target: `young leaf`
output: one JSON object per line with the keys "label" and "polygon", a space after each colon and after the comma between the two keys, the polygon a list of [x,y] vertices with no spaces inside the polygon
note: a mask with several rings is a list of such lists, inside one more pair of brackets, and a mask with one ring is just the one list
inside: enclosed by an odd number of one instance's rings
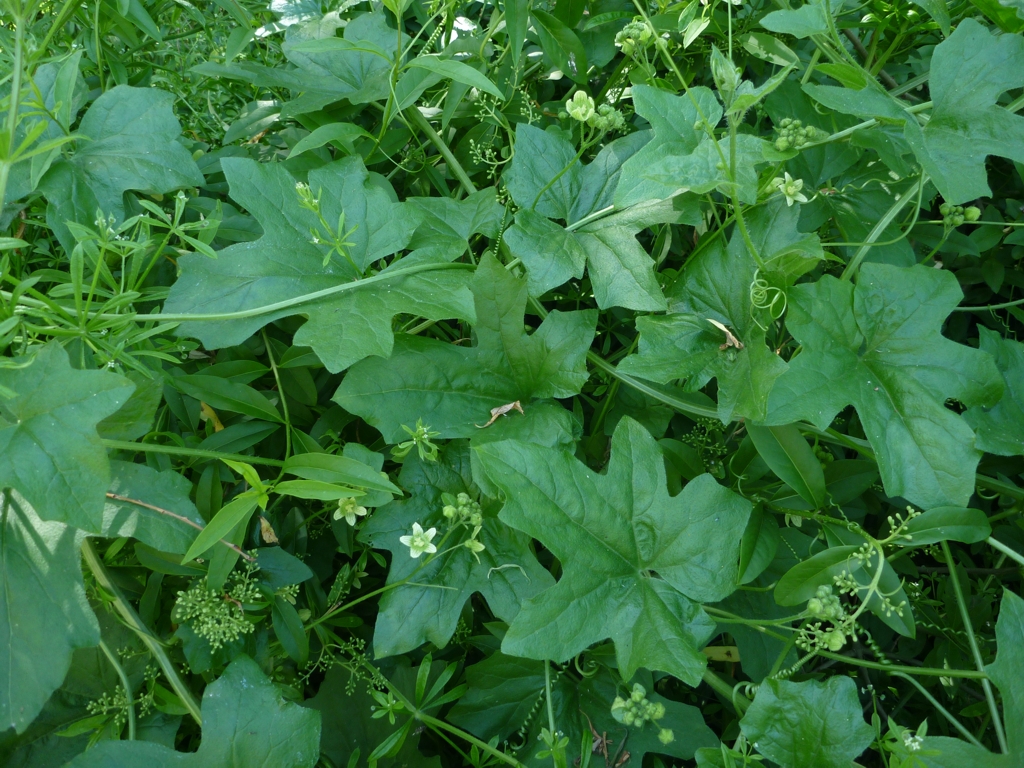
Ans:
{"label": "young leaf", "polygon": [[[570,452],[510,441],[483,445],[474,449],[484,471],[507,497],[500,519],[540,540],[563,563],[563,576],[558,584],[526,602],[502,642],[505,653],[564,661],[596,641],[611,637],[615,643],[620,672],[627,680],[638,667],[668,672],[695,686],[707,662],[698,650],[710,636],[714,625],[695,601],[721,600],[735,589],[740,543],[752,505],[719,485],[707,474],[689,483],[677,497],[669,497],[665,485],[665,470],[658,446],[647,430],[625,416],[615,430],[607,473],[600,476],[574,458]],[[717,547],[703,545],[713,537]]]}
{"label": "young leaf", "polygon": [[422,55],[407,63],[408,68],[422,68],[458,82],[465,84],[492,95],[499,99],[504,99],[504,95],[487,76],[466,64],[452,59],[443,59],[436,55]]}
{"label": "young leaf", "polygon": [[283,700],[277,688],[264,674],[258,665],[246,655],[240,655],[232,662],[218,680],[207,686],[202,702],[203,736],[198,752],[181,753],[162,745],[141,741],[103,741],[69,763],[68,768],[136,768],[142,764],[152,768],[308,768],[313,768],[319,757],[320,714]]}
{"label": "young leaf", "polygon": [[182,559],[181,563],[186,563],[198,557],[215,545],[220,539],[225,538],[241,523],[248,520],[257,507],[257,498],[255,494],[247,493],[237,497],[220,509],[211,521],[196,538]]}
{"label": "young leaf", "polygon": [[96,424],[117,410],[131,396],[134,386],[129,380],[110,372],[73,369],[63,348],[54,341],[40,349],[31,360],[20,359],[24,366],[0,368],[0,386],[14,393],[13,397],[0,397],[0,488],[14,488],[24,497],[42,519],[59,521],[92,532],[99,532],[103,522],[104,497],[110,483],[110,471],[106,453],[96,432]]}
{"label": "young leaf", "polygon": [[776,475],[792,488],[815,509],[820,508],[826,503],[826,483],[820,462],[798,429],[793,425],[774,427],[759,427],[751,424],[746,427],[760,455]]}
{"label": "young leaf", "polygon": [[[262,164],[230,157],[222,162],[233,198],[253,213],[265,232],[258,241],[235,244],[219,252],[215,261],[198,254],[181,258],[181,276],[171,289],[164,312],[189,314],[251,312],[251,316],[221,321],[184,322],[179,332],[199,338],[208,349],[239,344],[269,321],[301,313],[310,319],[295,333],[294,344],[312,347],[328,369],[336,372],[369,355],[390,355],[393,343],[391,319],[400,312],[437,320],[449,317],[473,319],[465,271],[445,268],[444,260],[426,258],[415,263],[422,271],[402,275],[405,259],[394,263],[388,268],[399,275],[360,287],[354,266],[336,252],[324,267],[327,246],[311,242],[313,230],[320,229],[320,241],[326,236],[316,215],[300,206],[294,178],[279,164]],[[359,158],[347,158],[309,173],[310,192],[319,198],[323,216],[333,227],[344,209],[348,255],[360,270],[406,247],[421,218],[413,207],[393,201],[380,178],[366,171]],[[283,302],[296,302],[264,313],[260,308]]]}
{"label": "young leaf", "polygon": [[974,471],[981,453],[973,448],[973,435],[962,419],[943,405],[950,396],[969,406],[996,403],[1003,385],[990,355],[943,338],[938,326],[963,296],[953,274],[921,266],[905,269],[878,264],[864,264],[856,287],[831,277],[790,289],[787,327],[804,348],[776,383],[768,403],[767,424],[784,424],[805,419],[824,429],[844,406],[853,403],[876,456],[885,489],[890,496],[901,496],[923,507],[966,504],[974,488]]}
{"label": "young leaf", "polygon": [[860,548],[857,544],[832,547],[816,554],[792,567],[778,582],[774,591],[775,600],[780,606],[796,606],[812,598],[820,585],[832,585],[833,577],[845,571],[855,572],[860,570],[860,564],[850,560],[851,556]]}
{"label": "young leaf", "polygon": [[21,495],[5,490],[0,495],[0,571],[3,575],[3,586],[0,590],[0,728],[24,732],[36,717],[49,697],[62,683],[70,665],[73,649],[94,645],[100,640],[99,627],[86,597],[80,564],[80,549],[84,534],[59,522],[43,521]]}
{"label": "young leaf", "polygon": [[[475,556],[468,548],[460,546],[423,567],[423,562],[410,557],[410,549],[399,541],[418,522],[422,527],[443,529],[449,522],[443,516],[442,492],[454,495],[470,490],[471,480],[469,456],[464,445],[447,448],[436,463],[422,461],[413,453],[403,466],[400,481],[412,497],[379,508],[362,528],[359,539],[377,548],[393,552],[388,584],[411,578],[409,583],[391,590],[382,597],[374,634],[374,651],[377,658],[405,653],[428,642],[443,648],[452,636],[466,601],[475,593],[480,593],[496,616],[507,622],[513,620],[522,602],[554,583],[549,574],[536,561],[527,538],[485,511],[478,539],[486,548]],[[457,544],[458,538],[448,540],[448,548]],[[457,530],[454,536],[465,538],[465,532]]]}
{"label": "young leaf", "polygon": [[390,444],[407,438],[403,425],[412,427],[421,417],[441,438],[474,436],[489,417],[491,409],[519,400],[528,416],[532,399],[575,396],[588,377],[584,357],[593,337],[596,314],[592,311],[552,312],[532,335],[526,335],[522,324],[527,300],[527,284],[508,273],[493,256],[486,256],[479,265],[473,283],[476,306],[476,347],[467,348],[420,337],[400,337],[391,359],[370,358],[354,366],[343,381],[333,399],[346,410],[363,418],[379,430]]}
{"label": "young leaf", "polygon": [[864,719],[855,681],[848,677],[836,676],[824,683],[813,680],[796,683],[787,681],[769,680],[762,682],[753,703],[739,724],[748,742],[754,745],[758,752],[783,768],[848,768],[873,740],[874,730]]}

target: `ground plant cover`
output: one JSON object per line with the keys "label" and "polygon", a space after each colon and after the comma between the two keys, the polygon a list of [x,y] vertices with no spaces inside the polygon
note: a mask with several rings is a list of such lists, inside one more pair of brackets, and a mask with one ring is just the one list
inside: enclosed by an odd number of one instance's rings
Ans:
{"label": "ground plant cover", "polygon": [[0,764],[6,768],[672,768],[1019,768],[1024,765],[1024,118],[1024,1],[1014,0],[170,0],[0,0]]}

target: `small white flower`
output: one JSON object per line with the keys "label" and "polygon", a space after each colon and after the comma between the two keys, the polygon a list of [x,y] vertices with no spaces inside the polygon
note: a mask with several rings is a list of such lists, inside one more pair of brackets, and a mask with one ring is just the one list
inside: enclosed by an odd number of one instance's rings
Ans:
{"label": "small white flower", "polygon": [[808,199],[801,193],[804,183],[802,179],[793,179],[787,171],[784,177],[776,177],[772,183],[772,188],[780,190],[786,199],[787,206],[791,206],[795,202],[807,203]]}
{"label": "small white flower", "polygon": [[436,533],[436,528],[431,528],[425,531],[419,523],[414,523],[411,535],[402,536],[399,540],[404,545],[410,547],[410,556],[415,559],[420,557],[424,552],[431,554],[435,553],[438,549],[431,542]]}
{"label": "small white flower", "polygon": [[592,98],[582,91],[577,91],[566,103],[566,110],[572,118],[581,122],[585,122],[593,116],[595,112],[595,104]]}
{"label": "small white flower", "polygon": [[904,745],[909,752],[916,752],[920,750],[924,741],[920,736],[914,735],[909,731],[904,731],[903,736]]}
{"label": "small white flower", "polygon": [[350,526],[355,526],[358,517],[363,517],[367,515],[367,508],[357,505],[353,498],[345,498],[338,501],[338,508],[334,514],[334,519],[339,520],[343,517]]}

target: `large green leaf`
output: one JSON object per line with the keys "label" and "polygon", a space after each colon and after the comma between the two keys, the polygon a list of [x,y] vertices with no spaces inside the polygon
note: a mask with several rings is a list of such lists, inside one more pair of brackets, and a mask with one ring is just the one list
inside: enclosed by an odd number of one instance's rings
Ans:
{"label": "large green leaf", "polygon": [[99,211],[120,221],[124,214],[123,195],[128,189],[151,193],[162,193],[203,184],[203,177],[188,151],[178,141],[182,128],[173,114],[174,95],[154,88],[137,88],[121,85],[101,94],[89,108],[79,125],[76,151],[69,158],[56,161],[39,183],[49,202],[45,219],[69,253],[75,242],[65,222],[69,220],[92,227]]}
{"label": "large green leaf", "polygon": [[42,519],[60,521],[91,532],[99,532],[103,519],[104,497],[110,482],[110,471],[106,453],[96,432],[96,424],[114,412],[128,399],[134,387],[130,381],[113,373],[73,369],[63,348],[53,342],[40,349],[31,360],[22,359],[22,367],[0,369],[0,385],[15,393],[11,398],[0,397],[0,488],[14,488],[26,498]]}
{"label": "large green leaf", "polygon": [[[359,539],[392,553],[388,584],[410,578],[409,582],[386,593],[381,600],[374,632],[374,650],[377,658],[405,653],[429,641],[439,647],[445,646],[455,630],[464,604],[476,592],[485,598],[492,612],[503,621],[512,622],[522,602],[554,583],[549,573],[535,560],[528,537],[513,530],[485,510],[483,526],[477,539],[487,548],[475,558],[468,548],[458,547],[423,567],[423,559],[411,559],[409,549],[398,540],[417,522],[425,528],[436,527],[443,531],[447,522],[442,514],[442,493],[457,494],[471,491],[470,457],[464,443],[447,448],[437,462],[422,461],[414,454],[404,465],[399,479],[412,498],[392,503],[377,510],[361,530]],[[469,532],[456,531],[444,548],[454,547]]]}
{"label": "large green leaf", "polygon": [[803,419],[825,429],[842,408],[853,403],[877,458],[883,483],[890,496],[900,496],[925,508],[947,505],[965,506],[974,489],[974,471],[981,453],[973,447],[973,433],[960,417],[944,406],[948,397],[970,406],[995,403],[1003,385],[990,355],[945,339],[939,331],[940,324],[963,296],[953,274],[921,266],[905,269],[878,264],[865,264],[856,287],[827,275],[816,283],[797,286],[790,291],[787,327],[804,348],[777,382],[770,396],[767,423],[784,424]]}
{"label": "large green leaf", "polygon": [[[628,210],[586,222],[587,217],[612,209],[612,198],[623,164],[646,142],[646,135],[634,134],[608,144],[587,167],[578,162],[574,148],[564,137],[521,123],[517,128],[517,151],[504,178],[519,209],[515,223],[504,235],[510,252],[526,266],[531,294],[539,296],[573,278],[581,278],[587,265],[598,307],[620,306],[641,311],[663,310],[666,305],[654,273],[654,262],[634,237],[638,231],[655,223],[679,221],[686,215],[669,205],[640,214]],[[549,220],[566,220],[568,228]]]}
{"label": "large green leaf", "polygon": [[823,683],[813,680],[798,683],[786,681],[766,680],[760,686],[753,702],[740,723],[742,732],[757,751],[783,768],[846,768],[873,742],[874,730],[864,720],[855,682],[850,677],[836,676]]}
{"label": "large green leaf", "polygon": [[202,702],[203,736],[198,752],[181,753],[164,746],[147,742],[104,741],[71,762],[67,768],[137,768],[140,764],[153,768],[313,768],[319,757],[320,717],[318,713],[283,700],[278,690],[253,660],[243,655],[233,661],[218,680],[207,686]]}
{"label": "large green leaf", "polygon": [[992,355],[1005,383],[1005,390],[1002,398],[992,408],[974,407],[964,412],[964,419],[976,433],[976,445],[980,450],[1001,455],[1024,455],[1024,344],[1008,339],[1003,339],[999,334],[979,325],[980,349]]}
{"label": "large green leaf", "polygon": [[38,714],[52,692],[60,686],[69,667],[73,649],[97,644],[100,638],[99,627],[87,600],[81,571],[79,550],[84,534],[59,522],[42,520],[21,495],[5,490],[0,495],[0,659],[0,731],[13,727],[19,733],[23,732]]}
{"label": "large green leaf", "polygon": [[991,195],[985,164],[988,154],[1024,162],[1024,119],[995,104],[999,96],[1006,91],[1024,86],[1024,39],[1019,35],[992,35],[988,29],[971,18],[961,21],[951,36],[934,48],[928,87],[934,104],[928,122],[921,128],[915,120],[907,120],[906,136],[920,161],[947,202],[956,204]]}
{"label": "large green leaf", "polygon": [[[196,253],[180,259],[181,274],[165,305],[164,312],[191,314],[243,312],[353,283],[358,278],[352,265],[335,253],[325,267],[326,245],[311,243],[313,229],[324,230],[314,213],[300,207],[295,181],[280,164],[260,164],[247,159],[227,158],[221,161],[234,199],[249,210],[263,227],[264,235],[254,242],[238,243],[219,252],[216,261]],[[329,370],[338,371],[369,355],[390,355],[394,341],[390,320],[400,312],[438,320],[450,317],[473,319],[465,272],[443,269],[399,276],[364,288],[355,288],[254,316],[215,322],[184,322],[179,332],[200,339],[208,349],[239,344],[268,322],[291,315],[304,314],[309,320],[295,333],[294,344],[312,347]],[[359,158],[347,158],[309,173],[309,187],[320,196],[323,216],[333,227],[343,209],[345,220],[349,255],[361,270],[407,246],[421,217],[416,208],[393,201],[393,191],[383,178],[366,170]],[[426,254],[422,259],[405,259],[391,263],[390,271],[436,262],[443,268],[446,259]]]}
{"label": "large green leaf", "polygon": [[701,475],[673,499],[666,490],[664,464],[656,442],[636,421],[624,416],[613,435],[611,459],[606,474],[599,475],[565,451],[511,441],[487,444],[474,449],[490,480],[504,492],[506,500],[500,519],[540,540],[562,562],[563,574],[558,584],[525,603],[501,646],[506,653],[558,661],[569,659],[594,642],[611,637],[615,643],[621,674],[628,679],[638,667],[668,672],[695,686],[707,663],[699,650],[712,634],[714,625],[695,601],[721,600],[736,588],[740,542],[752,506],[747,501],[718,485],[710,475]]}
{"label": "large green leaf", "polygon": [[361,417],[382,432],[388,442],[397,443],[407,437],[402,425],[412,427],[420,418],[443,438],[474,436],[488,420],[491,409],[519,401],[528,413],[533,399],[575,396],[588,378],[584,359],[593,337],[596,315],[593,310],[565,312],[553,311],[531,336],[524,331],[523,321],[527,298],[527,284],[508,273],[496,259],[488,255],[479,264],[472,286],[476,304],[475,347],[466,347],[420,337],[399,337],[391,358],[372,357],[352,367],[333,398],[346,410]]}
{"label": "large green leaf", "polygon": [[[687,262],[676,283],[668,290],[670,313],[664,316],[640,317],[636,323],[641,335],[639,353],[625,359],[619,366],[623,372],[660,383],[685,378],[689,391],[703,387],[710,378],[717,377],[719,418],[725,423],[739,416],[758,420],[765,417],[768,395],[776,379],[787,368],[783,360],[765,344],[765,329],[777,311],[767,307],[785,284],[821,259],[821,247],[816,236],[803,234],[796,228],[800,210],[777,200],[749,213],[748,233],[767,270],[761,275],[742,237],[736,232],[726,248],[719,238],[709,243]],[[759,307],[751,307],[751,296],[757,279],[776,283]],[[740,348],[715,323],[727,326]]]}

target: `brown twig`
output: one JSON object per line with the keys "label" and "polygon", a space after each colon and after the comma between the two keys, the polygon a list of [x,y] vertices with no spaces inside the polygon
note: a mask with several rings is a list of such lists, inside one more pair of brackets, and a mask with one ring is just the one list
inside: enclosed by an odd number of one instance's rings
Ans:
{"label": "brown twig", "polygon": [[[128,503],[148,509],[180,521],[200,531],[204,530],[204,527],[181,515],[145,502],[116,494],[108,492],[105,497],[115,500]],[[220,543],[237,552],[241,557],[250,562],[254,562],[255,558],[244,551],[236,545],[223,539],[219,539]]]}

